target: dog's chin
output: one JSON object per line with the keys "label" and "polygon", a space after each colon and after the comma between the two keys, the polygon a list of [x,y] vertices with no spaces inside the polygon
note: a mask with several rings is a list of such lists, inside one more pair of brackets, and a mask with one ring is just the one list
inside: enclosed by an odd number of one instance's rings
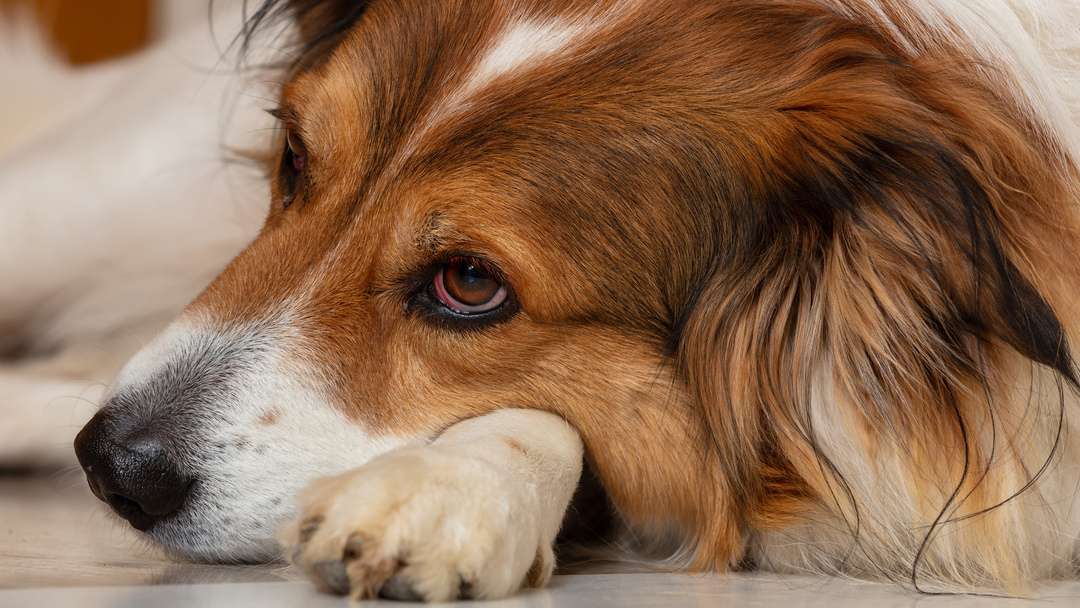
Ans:
{"label": "dog's chin", "polygon": [[154,545],[161,548],[173,559],[211,563],[243,564],[268,562],[283,559],[283,548],[276,538],[282,524],[296,515],[293,498],[268,494],[264,496],[248,497],[243,510],[225,509],[201,496],[167,518],[157,522],[141,534]]}

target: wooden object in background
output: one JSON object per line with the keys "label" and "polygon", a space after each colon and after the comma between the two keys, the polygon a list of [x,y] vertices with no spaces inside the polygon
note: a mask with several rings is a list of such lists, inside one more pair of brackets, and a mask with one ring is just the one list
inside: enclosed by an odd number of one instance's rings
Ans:
{"label": "wooden object in background", "polygon": [[20,6],[32,6],[39,23],[67,58],[74,64],[82,64],[118,56],[137,50],[146,44],[150,35],[151,11],[150,0],[0,0],[0,5],[7,9]]}

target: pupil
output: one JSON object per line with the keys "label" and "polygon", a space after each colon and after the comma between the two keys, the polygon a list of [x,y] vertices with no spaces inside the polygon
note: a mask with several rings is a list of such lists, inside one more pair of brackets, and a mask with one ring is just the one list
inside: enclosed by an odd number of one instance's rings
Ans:
{"label": "pupil", "polygon": [[482,271],[472,264],[462,264],[459,275],[467,285],[471,286],[478,282],[485,282],[487,280]]}
{"label": "pupil", "polygon": [[[473,300],[469,303],[478,304],[483,303],[491,290],[492,282],[481,269],[472,264],[464,263],[459,265],[457,275],[462,295]],[[483,301],[477,301],[478,298]]]}
{"label": "pupil", "polygon": [[452,295],[464,303],[470,305],[481,305],[489,302],[500,286],[480,267],[467,261],[455,262],[448,271],[446,286]]}

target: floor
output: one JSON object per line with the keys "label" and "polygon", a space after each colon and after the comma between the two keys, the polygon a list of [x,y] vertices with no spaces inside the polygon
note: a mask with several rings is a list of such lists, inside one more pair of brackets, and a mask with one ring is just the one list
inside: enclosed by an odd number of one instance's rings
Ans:
{"label": "floor", "polygon": [[[216,566],[174,562],[139,541],[133,534],[106,516],[77,473],[65,476],[0,476],[0,607],[77,606],[91,608],[152,606],[156,608],[205,607],[347,607],[348,600],[317,593],[284,565]],[[639,573],[556,576],[547,589],[530,591],[509,600],[481,603],[484,608],[571,608],[581,606],[653,607],[742,606],[782,606],[786,608],[849,608],[859,606],[936,608],[992,605],[996,608],[1017,607],[1080,606],[1080,583],[1057,584],[1045,589],[1038,600],[914,596],[884,585],[765,574],[702,576]],[[402,606],[397,602],[378,601],[364,606]]]}

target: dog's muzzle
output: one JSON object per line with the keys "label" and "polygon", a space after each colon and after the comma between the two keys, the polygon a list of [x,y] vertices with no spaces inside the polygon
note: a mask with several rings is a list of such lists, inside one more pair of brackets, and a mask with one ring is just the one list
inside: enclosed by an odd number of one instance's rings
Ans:
{"label": "dog's muzzle", "polygon": [[109,421],[106,411],[102,410],[80,431],[75,442],[76,454],[94,494],[138,530],[145,531],[161,520],[180,509],[188,495],[193,480],[182,475],[171,458],[163,440],[150,428],[139,428],[120,434]]}

